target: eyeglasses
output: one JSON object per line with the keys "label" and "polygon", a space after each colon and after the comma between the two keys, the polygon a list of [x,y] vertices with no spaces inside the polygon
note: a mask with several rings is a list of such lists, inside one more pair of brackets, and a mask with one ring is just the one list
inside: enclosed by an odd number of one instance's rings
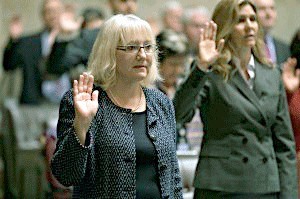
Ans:
{"label": "eyeglasses", "polygon": [[153,44],[147,44],[143,46],[135,45],[118,46],[117,47],[117,48],[115,49],[120,50],[130,53],[138,53],[141,48],[143,48],[146,54],[147,53],[152,53],[156,51],[157,50],[157,46]]}

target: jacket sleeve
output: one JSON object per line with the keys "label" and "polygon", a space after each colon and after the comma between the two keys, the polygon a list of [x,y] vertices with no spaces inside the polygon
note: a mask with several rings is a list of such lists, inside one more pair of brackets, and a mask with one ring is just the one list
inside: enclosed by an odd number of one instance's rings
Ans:
{"label": "jacket sleeve", "polygon": [[174,105],[175,109],[175,114],[177,125],[177,129],[181,129],[184,124],[192,120],[193,117],[195,113],[195,109],[199,106],[200,106],[202,101],[206,98],[207,93],[205,89],[203,89],[208,82],[206,81],[205,80],[206,73],[202,71],[196,66],[196,62],[194,62],[192,68],[192,70],[190,74],[187,78],[180,86],[176,92],[175,96],[173,100]]}
{"label": "jacket sleeve", "polygon": [[60,183],[66,186],[77,185],[83,178],[87,169],[87,163],[90,156],[91,151],[93,147],[93,139],[91,135],[92,128],[89,129],[85,145],[81,145],[78,139],[75,134],[75,131],[73,125],[75,114],[71,90],[65,94],[62,100],[60,106],[59,115],[59,119],[57,127],[57,139],[58,139],[55,152],[51,161],[51,169],[53,174],[57,179]]}
{"label": "jacket sleeve", "polygon": [[21,45],[21,41],[20,40],[16,41],[14,41],[11,39],[10,39],[6,46],[4,50],[3,57],[3,67],[5,71],[13,70],[20,66],[22,62],[20,58],[21,57],[19,54],[19,49]]}
{"label": "jacket sleeve", "polygon": [[274,150],[275,150],[278,167],[280,180],[280,199],[287,199],[298,198],[297,183],[296,156],[295,143],[289,115],[287,102],[284,87],[282,81],[280,81],[280,95],[275,123],[271,127],[274,146]]}

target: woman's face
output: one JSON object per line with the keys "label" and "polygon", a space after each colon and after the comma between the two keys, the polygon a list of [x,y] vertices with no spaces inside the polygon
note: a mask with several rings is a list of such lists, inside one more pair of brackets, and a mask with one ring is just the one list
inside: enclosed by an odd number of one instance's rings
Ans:
{"label": "woman's face", "polygon": [[234,45],[237,49],[248,48],[250,49],[255,46],[258,32],[258,25],[257,18],[256,14],[251,5],[247,4],[247,5],[242,6],[238,14],[237,18],[237,22],[231,35],[231,39]]}
{"label": "woman's face", "polygon": [[117,76],[118,80],[133,81],[141,81],[146,78],[149,72],[150,68],[152,64],[153,54],[155,50],[153,48],[153,43],[149,40],[146,39],[141,36],[136,36],[135,38],[130,40],[129,42],[124,45],[117,47],[116,52],[116,64]]}
{"label": "woman's face", "polygon": [[167,86],[174,86],[176,85],[179,78],[184,75],[185,71],[186,56],[178,56],[174,55],[176,56],[171,56],[166,58],[160,65],[160,72],[164,80],[164,84]]}

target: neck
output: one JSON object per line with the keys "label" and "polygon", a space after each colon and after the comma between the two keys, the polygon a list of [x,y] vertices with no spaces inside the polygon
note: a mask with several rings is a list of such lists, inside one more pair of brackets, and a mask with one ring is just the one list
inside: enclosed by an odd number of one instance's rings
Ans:
{"label": "neck", "polygon": [[237,56],[240,62],[240,64],[242,68],[242,69],[246,69],[248,64],[250,60],[251,54],[251,49],[239,49],[238,52]]}
{"label": "neck", "polygon": [[130,85],[120,84],[116,84],[108,89],[107,92],[110,98],[113,102],[115,104],[120,107],[130,109],[134,112],[139,111],[142,109],[144,110],[145,104],[145,99],[142,88],[141,88],[140,84]]}

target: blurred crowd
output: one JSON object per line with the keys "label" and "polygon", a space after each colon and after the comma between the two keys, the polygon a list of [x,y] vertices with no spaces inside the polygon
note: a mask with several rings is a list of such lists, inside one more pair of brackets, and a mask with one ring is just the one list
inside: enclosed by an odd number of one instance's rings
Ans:
{"label": "blurred crowd", "polygon": [[[50,104],[58,107],[62,97],[72,86],[73,80],[78,79],[80,74],[87,70],[88,59],[97,35],[101,32],[101,26],[105,20],[109,18],[101,7],[94,7],[81,10],[71,3],[65,3],[60,0],[44,0],[41,8],[43,27],[40,31],[24,36],[22,18],[18,15],[12,17],[8,28],[9,34],[3,55],[3,76],[11,76],[6,80],[11,82],[2,86],[6,86],[4,95],[0,99],[0,108],[5,110],[4,101],[12,98],[17,99],[19,106],[29,106],[42,107]],[[177,89],[191,71],[191,64],[199,52],[200,31],[211,18],[211,12],[203,6],[185,8],[176,0],[163,2],[161,9],[160,22],[152,18],[146,19],[152,27],[155,34],[158,51],[159,70],[163,80],[156,82],[155,87],[167,95],[170,99],[174,98]],[[276,24],[277,12],[274,0],[254,0],[257,8],[258,20],[263,29],[266,54],[272,63],[281,70],[282,79],[285,87],[298,155],[298,160],[300,160],[300,30],[294,34],[289,43],[284,42],[272,35],[272,30]],[[200,151],[203,133],[201,118],[201,112],[197,111],[191,121],[177,128],[177,150],[191,150]],[[45,151],[45,158],[48,164],[55,149],[56,136],[55,131],[56,125],[55,118],[49,118],[49,121],[41,133],[44,137]],[[106,0],[113,14],[136,14],[140,6],[138,0]],[[49,185],[53,191],[69,189],[56,182],[48,169],[48,176]],[[300,173],[300,161],[298,167]]]}

